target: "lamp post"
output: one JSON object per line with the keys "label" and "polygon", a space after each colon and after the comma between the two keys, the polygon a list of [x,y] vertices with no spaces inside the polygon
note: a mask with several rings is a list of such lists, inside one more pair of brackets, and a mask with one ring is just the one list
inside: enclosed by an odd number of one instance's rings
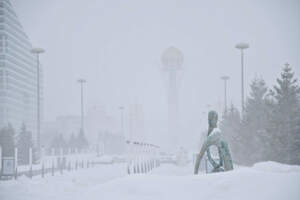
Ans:
{"label": "lamp post", "polygon": [[[119,108],[121,116],[121,132],[122,136],[124,136],[125,138],[124,131],[124,106],[119,106]],[[131,137],[130,139],[132,139]]]}
{"label": "lamp post", "polygon": [[[291,153],[290,148],[291,147],[290,144],[291,143],[290,136],[290,131],[291,133],[290,124],[291,126],[290,121],[291,119],[289,114],[289,117],[287,117],[287,142],[288,142],[287,146],[288,156],[287,155],[288,160],[288,164],[290,164],[291,160],[290,151]],[[287,69],[289,67],[289,63],[286,63],[284,64]],[[290,112],[291,112],[291,110],[287,111]]]}
{"label": "lamp post", "polygon": [[230,77],[228,76],[222,76],[221,78],[224,82],[224,112],[226,116],[227,110],[227,81],[228,81]]}
{"label": "lamp post", "polygon": [[244,111],[244,50],[248,48],[249,48],[249,44],[245,43],[240,43],[236,44],[235,48],[239,49],[241,52],[241,101],[242,115],[243,117]]}
{"label": "lamp post", "polygon": [[39,59],[40,55],[41,54],[45,52],[45,50],[41,48],[33,48],[32,50],[31,48],[31,53],[35,54],[36,55],[37,67],[37,145],[38,151],[39,153],[41,149],[40,134],[40,63]]}
{"label": "lamp post", "polygon": [[78,79],[78,83],[80,84],[81,88],[81,130],[84,134],[84,112],[83,97],[83,84],[87,82],[86,81],[85,79]]}

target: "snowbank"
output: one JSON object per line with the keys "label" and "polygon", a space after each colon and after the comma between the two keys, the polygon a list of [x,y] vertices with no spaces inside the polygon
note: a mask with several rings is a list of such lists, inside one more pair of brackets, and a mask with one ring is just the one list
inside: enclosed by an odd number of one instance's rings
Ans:
{"label": "snowbank", "polygon": [[264,171],[270,172],[281,173],[296,172],[300,172],[300,166],[294,165],[289,165],[275,162],[271,161],[267,161],[269,162],[264,162],[256,163],[253,167],[253,169]]}
{"label": "snowbank", "polygon": [[[231,172],[212,174],[201,174],[196,176],[191,175],[192,167],[190,166],[189,176],[186,169],[180,170],[176,172],[174,166],[169,166],[170,171],[176,174],[172,176],[168,173],[167,176],[162,175],[163,170],[167,172],[167,166],[153,172],[151,176],[147,175],[137,175],[115,180],[101,186],[96,186],[83,195],[87,199],[97,199],[97,194],[101,194],[101,198],[108,199],[137,200],[147,199],[148,200],[169,199],[173,200],[192,199],[203,199],[208,200],[212,199],[233,200],[278,200],[288,199],[291,200],[300,200],[300,173],[297,171],[291,171],[275,173],[277,169],[283,166],[277,163],[265,163],[252,168],[240,168]],[[272,170],[268,171],[259,169],[260,165],[269,166]]]}
{"label": "snowbank", "polygon": [[75,200],[97,200],[95,199],[116,200],[162,200],[202,199],[209,200],[213,199],[232,200],[284,200],[282,199],[296,200],[300,200],[300,177],[299,166],[288,166],[272,162],[259,163],[250,168],[242,167],[230,172],[211,174],[200,174],[196,176],[192,175],[193,169],[191,165],[182,168],[174,165],[163,165],[149,174],[145,175],[125,175],[126,169],[126,165],[114,165],[84,170],[60,176],[43,179],[37,179],[29,180],[25,178],[18,181],[14,181],[0,182],[0,199],[11,200],[36,200],[40,199],[47,200],[66,200],[70,199]]}

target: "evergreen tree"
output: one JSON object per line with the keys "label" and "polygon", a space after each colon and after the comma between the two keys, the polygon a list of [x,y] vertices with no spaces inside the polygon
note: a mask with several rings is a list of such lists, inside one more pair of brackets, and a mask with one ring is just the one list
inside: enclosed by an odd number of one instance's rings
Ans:
{"label": "evergreen tree", "polygon": [[27,131],[26,128],[25,124],[23,122],[21,129],[20,133],[19,133],[17,142],[18,152],[18,158],[19,164],[29,164],[29,149],[33,147],[32,135],[31,132]]}
{"label": "evergreen tree", "polygon": [[77,148],[77,146],[76,142],[77,142],[75,137],[73,133],[72,133],[69,140],[68,145],[68,146],[71,150],[72,153],[74,153],[76,148]]}
{"label": "evergreen tree", "polygon": [[236,107],[232,104],[225,114],[224,112],[223,118],[220,124],[220,128],[225,138],[229,145],[235,162],[238,163],[242,163],[243,159],[242,152],[243,148],[242,143],[243,145],[243,141],[240,132],[240,122],[241,124],[240,114]]}
{"label": "evergreen tree", "polygon": [[277,84],[274,88],[271,94],[274,98],[276,104],[275,106],[273,118],[273,129],[274,135],[277,139],[275,145],[276,155],[275,160],[291,164],[299,164],[300,162],[298,154],[299,154],[300,144],[300,131],[299,127],[300,113],[300,101],[299,103],[300,88],[298,84],[291,67],[287,63],[281,72],[281,77],[277,79]]}
{"label": "evergreen tree", "polygon": [[81,128],[80,131],[77,137],[77,146],[80,151],[85,149],[88,148],[88,142],[86,138],[83,130]]}
{"label": "evergreen tree", "polygon": [[65,153],[67,149],[67,144],[62,134],[60,134],[58,135],[53,138],[50,146],[55,150],[55,154],[59,154],[62,148]]}
{"label": "evergreen tree", "polygon": [[280,78],[277,79],[277,83],[270,92],[262,79],[254,79],[251,84],[251,91],[246,103],[244,116],[241,122],[238,111],[232,106],[227,113],[224,114],[220,127],[230,145],[235,162],[242,164],[252,164],[259,161],[270,160],[292,164],[300,164],[300,89],[291,67],[287,63],[282,71]]}
{"label": "evergreen tree", "polygon": [[51,142],[50,147],[56,149],[59,147],[59,143],[58,138],[57,136],[54,136]]}
{"label": "evergreen tree", "polygon": [[0,145],[2,148],[2,156],[14,156],[14,149],[15,143],[14,139],[15,137],[15,133],[13,127],[9,123],[8,126],[4,127],[0,130]]}
{"label": "evergreen tree", "polygon": [[270,137],[269,130],[270,122],[270,117],[271,113],[269,112],[271,107],[271,102],[268,97],[268,89],[266,85],[264,80],[260,78],[255,78],[250,85],[251,89],[250,95],[247,99],[245,108],[245,112],[243,120],[241,124],[241,132],[245,145],[245,155],[248,155],[247,159],[245,164],[252,164],[256,162],[268,159],[268,150],[272,147],[270,142],[272,138]]}

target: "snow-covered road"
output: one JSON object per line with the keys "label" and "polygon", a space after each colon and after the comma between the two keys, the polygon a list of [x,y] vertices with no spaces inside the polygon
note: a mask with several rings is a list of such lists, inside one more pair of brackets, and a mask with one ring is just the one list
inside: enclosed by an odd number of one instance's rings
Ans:
{"label": "snow-covered road", "polygon": [[113,200],[149,200],[172,199],[170,200],[185,199],[203,199],[242,200],[275,200],[279,199],[300,200],[300,166],[290,166],[272,162],[258,163],[252,168],[242,167],[238,168],[231,172],[211,174],[200,174],[196,176],[192,175],[193,168],[192,165],[184,167],[178,167],[174,165],[163,165],[146,175],[133,175],[127,176],[125,165],[117,165],[96,167],[91,169],[81,170],[43,179],[37,177],[30,180],[24,177],[17,181],[10,181],[0,182],[0,200],[7,200],[94,200],[98,199]]}

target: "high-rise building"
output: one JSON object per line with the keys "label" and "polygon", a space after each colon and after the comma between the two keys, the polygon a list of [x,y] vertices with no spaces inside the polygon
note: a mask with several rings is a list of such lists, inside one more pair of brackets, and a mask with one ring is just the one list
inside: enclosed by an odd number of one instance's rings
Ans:
{"label": "high-rise building", "polygon": [[[37,64],[35,56],[30,53],[32,46],[20,23],[12,5],[9,0],[0,0],[0,128],[10,123],[16,131],[19,131],[22,124],[24,122],[28,130],[32,132],[35,143],[37,128]],[[42,71],[40,68],[40,99],[42,100],[43,92],[42,81]],[[42,105],[42,101],[41,101],[40,105]]]}

